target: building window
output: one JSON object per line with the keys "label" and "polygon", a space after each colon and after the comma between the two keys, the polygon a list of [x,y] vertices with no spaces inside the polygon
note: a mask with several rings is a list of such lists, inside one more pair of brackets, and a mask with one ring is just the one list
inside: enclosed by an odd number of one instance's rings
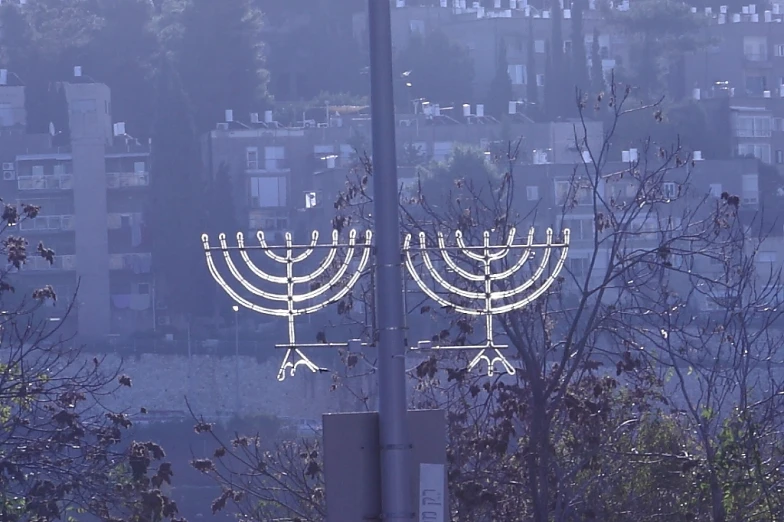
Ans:
{"label": "building window", "polygon": [[766,37],[756,36],[745,36],[743,42],[745,58],[750,61],[764,61],[768,59],[768,46]]}
{"label": "building window", "polygon": [[541,54],[545,53],[545,40],[535,40],[534,43],[535,52],[537,53],[541,53]]}
{"label": "building window", "polygon": [[758,175],[756,174],[746,174],[742,176],[742,202],[748,204],[754,204],[758,203],[759,196]]}
{"label": "building window", "polygon": [[286,179],[282,177],[255,177],[250,179],[251,187],[251,202],[253,207],[258,208],[269,208],[284,207],[286,204]]}
{"label": "building window", "polygon": [[433,159],[436,161],[444,161],[448,158],[452,151],[453,147],[453,142],[434,142],[433,147]]}
{"label": "building window", "polygon": [[0,103],[0,126],[9,126],[13,125],[14,121],[13,114],[13,110],[10,103]]}
{"label": "building window", "polygon": [[595,229],[595,220],[591,217],[569,217],[561,221],[561,230],[570,229],[570,238],[574,240],[590,240],[594,239]]}
{"label": "building window", "polygon": [[149,283],[137,283],[136,285],[136,289],[135,294],[138,295],[150,295],[151,292],[151,288]]}
{"label": "building window", "polygon": [[283,168],[283,163],[285,159],[285,149],[281,146],[272,146],[270,147],[265,147],[265,169],[274,171]]}
{"label": "building window", "polygon": [[345,160],[349,160],[353,156],[355,152],[353,147],[351,145],[345,144],[341,144],[340,147],[340,153],[341,159]]}
{"label": "building window", "polygon": [[747,76],[745,79],[746,94],[750,96],[763,96],[764,91],[768,90],[767,85],[767,78],[764,76]]}
{"label": "building window", "polygon": [[544,87],[545,85],[545,75],[543,74],[537,74],[536,76],[537,86],[540,87]]}
{"label": "building window", "polygon": [[710,196],[717,198],[720,198],[722,193],[722,185],[720,184],[710,184],[710,187],[709,192]]}
{"label": "building window", "polygon": [[142,161],[136,161],[138,162],[134,162],[134,172],[137,174],[142,174],[146,172],[146,163]]}
{"label": "building window", "polygon": [[53,166],[53,174],[56,176],[62,176],[66,174],[66,165],[63,163],[58,163]]}
{"label": "building window", "polygon": [[556,204],[560,205],[569,204],[574,200],[579,205],[587,205],[592,203],[592,197],[593,191],[590,182],[578,180],[572,181],[561,180],[555,182],[555,188]]}
{"label": "building window", "polygon": [[738,145],[738,156],[743,157],[752,156],[757,158],[766,163],[771,163],[771,148],[769,144],[751,143],[743,143]]}
{"label": "building window", "polygon": [[259,165],[258,160],[258,149],[255,147],[248,147],[246,150],[246,170],[257,170]]}
{"label": "building window", "polygon": [[32,166],[32,176],[35,177],[43,177],[44,175],[44,166],[42,165],[36,165]]}
{"label": "building window", "polygon": [[571,275],[577,277],[584,277],[588,274],[589,266],[589,258],[574,257],[568,258],[568,270]]}
{"label": "building window", "polygon": [[779,117],[777,117],[773,119],[772,131],[784,131],[784,119]]}
{"label": "building window", "polygon": [[772,121],[770,116],[757,116],[737,115],[735,119],[735,137],[770,137],[772,132]]}
{"label": "building window", "polygon": [[782,150],[776,150],[776,163],[779,164],[784,164],[784,151]]}
{"label": "building window", "polygon": [[663,196],[669,199],[674,198],[677,194],[677,188],[675,183],[671,182],[663,182],[662,188]]}
{"label": "building window", "polygon": [[424,34],[425,30],[425,22],[422,20],[411,20],[409,24],[411,33],[416,34]]}
{"label": "building window", "polygon": [[530,201],[538,201],[539,199],[539,195],[538,186],[527,186],[526,188],[527,200]]}
{"label": "building window", "polygon": [[571,55],[572,49],[572,41],[570,40],[564,40],[563,43],[563,51],[567,56]]}
{"label": "building window", "polygon": [[507,71],[513,85],[522,85],[526,83],[526,65],[508,65],[508,69]]}
{"label": "building window", "polygon": [[777,57],[784,57],[784,44],[776,44],[774,47],[774,55]]}

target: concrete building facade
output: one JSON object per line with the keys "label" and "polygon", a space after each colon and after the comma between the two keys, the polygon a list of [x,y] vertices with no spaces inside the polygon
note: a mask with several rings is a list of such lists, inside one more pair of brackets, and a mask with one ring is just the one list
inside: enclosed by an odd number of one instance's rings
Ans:
{"label": "concrete building facade", "polygon": [[[32,254],[18,275],[22,285],[28,289],[51,283],[58,295],[58,304],[47,311],[53,319],[60,319],[67,305],[72,304],[79,338],[90,343],[104,343],[113,335],[154,327],[153,290],[150,274],[151,254],[145,239],[144,211],[148,200],[149,172],[149,146],[140,144],[124,134],[123,124],[113,125],[111,117],[111,97],[108,87],[81,76],[79,68],[73,78],[58,85],[67,109],[67,129],[53,129],[53,134],[26,134],[22,131],[0,134],[0,152],[3,170],[2,191],[6,200],[40,206],[39,216],[17,225],[33,250],[39,241],[56,251],[54,264]],[[4,91],[7,87],[0,86],[0,99],[7,96]]]}
{"label": "concrete building facade", "polygon": [[[205,166],[214,175],[223,165],[231,175],[238,221],[247,230],[263,229],[272,232],[292,230],[307,234],[316,218],[312,211],[318,208],[331,208],[338,191],[344,187],[346,174],[357,167],[357,153],[370,153],[370,119],[366,116],[331,116],[329,121],[298,128],[284,128],[279,126],[268,112],[268,123],[249,123],[259,119],[254,115],[248,123],[223,122],[201,139]],[[509,121],[503,124],[494,119],[479,115],[483,113],[482,106],[465,106],[462,114],[448,116],[437,107],[420,114],[398,116],[397,141],[400,157],[408,149],[415,148],[424,161],[445,161],[455,146],[464,145],[479,148],[489,153],[495,147],[506,148],[507,143],[520,144],[520,163],[563,163],[571,165],[580,159],[575,142],[575,122],[534,123],[516,113],[516,104],[511,102]],[[589,142],[594,147],[600,146],[603,138],[601,122],[586,122]],[[400,174],[401,182],[414,181],[414,169],[403,169]]]}

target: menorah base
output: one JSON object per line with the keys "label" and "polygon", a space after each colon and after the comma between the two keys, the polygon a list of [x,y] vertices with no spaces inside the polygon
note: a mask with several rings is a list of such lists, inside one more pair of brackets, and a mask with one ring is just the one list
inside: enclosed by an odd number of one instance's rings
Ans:
{"label": "menorah base", "polygon": [[298,349],[323,348],[347,348],[351,350],[354,348],[358,348],[370,345],[357,341],[352,340],[348,342],[328,343],[309,343],[277,344],[273,346],[277,349],[285,349],[289,350]]}
{"label": "menorah base", "polygon": [[492,342],[486,342],[482,344],[470,345],[448,345],[444,346],[440,345],[435,345],[430,341],[419,341],[416,346],[409,348],[412,350],[418,350],[422,351],[433,350],[460,350],[477,349],[482,350],[486,349],[503,350],[508,348],[508,345],[496,344]]}
{"label": "menorah base", "polygon": [[[504,369],[504,373],[511,375],[515,374],[516,370],[509,361],[500,351],[509,347],[506,345],[502,345],[496,344],[491,341],[478,345],[470,345],[448,346],[433,345],[431,341],[419,341],[416,347],[411,347],[411,351],[448,350],[468,350],[472,349],[481,351],[471,360],[466,370],[470,371],[482,362],[487,363],[487,376],[491,377],[496,373],[495,366],[498,362]],[[485,353],[490,350],[496,355],[492,357]]]}

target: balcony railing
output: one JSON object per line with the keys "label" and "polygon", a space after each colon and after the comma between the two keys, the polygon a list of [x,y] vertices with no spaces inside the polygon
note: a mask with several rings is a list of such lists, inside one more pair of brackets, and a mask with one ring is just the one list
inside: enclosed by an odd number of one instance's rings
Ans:
{"label": "balcony railing", "polygon": [[152,257],[151,253],[128,253],[124,254],[110,254],[109,259],[109,270],[129,270],[137,274],[149,273],[151,269],[151,265]]}
{"label": "balcony railing", "polygon": [[32,255],[27,258],[22,269],[22,273],[32,271],[41,271],[62,270],[71,271],[76,269],[76,255],[56,255],[54,258],[54,262],[50,264],[48,260],[38,256]]}
{"label": "balcony railing", "polygon": [[769,60],[769,54],[766,52],[744,52],[744,57],[747,61],[752,62],[765,62]]}
{"label": "balcony railing", "polygon": [[149,186],[150,181],[148,172],[109,172],[107,175],[107,188],[113,189],[114,188],[137,187],[144,187]]}
{"label": "balcony railing", "polygon": [[251,172],[282,172],[289,171],[291,167],[289,159],[285,158],[281,158],[279,159],[265,159],[249,161],[246,164],[246,171]]}
{"label": "balcony railing", "polygon": [[50,216],[39,216],[33,219],[26,219],[20,222],[20,230],[28,232],[45,231],[66,231],[73,230],[74,226],[74,219],[73,215],[52,215]]}
{"label": "balcony railing", "polygon": [[69,190],[73,188],[73,175],[69,174],[61,175],[29,176],[19,176],[17,179],[18,190]]}

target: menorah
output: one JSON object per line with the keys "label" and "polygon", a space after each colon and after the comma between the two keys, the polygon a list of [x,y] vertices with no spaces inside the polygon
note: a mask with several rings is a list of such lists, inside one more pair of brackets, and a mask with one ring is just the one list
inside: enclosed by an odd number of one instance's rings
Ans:
{"label": "menorah", "polygon": [[[557,278],[565,262],[569,246],[570,230],[564,229],[562,242],[553,242],[553,229],[547,229],[545,243],[534,243],[534,229],[530,228],[526,241],[521,244],[515,244],[516,231],[513,227],[509,232],[505,244],[497,246],[491,245],[490,232],[484,231],[482,245],[470,246],[465,243],[463,232],[455,231],[455,246],[447,246],[444,235],[438,232],[436,248],[429,245],[427,235],[423,232],[419,233],[419,248],[411,248],[411,233],[405,237],[403,248],[408,272],[424,294],[444,307],[469,316],[483,316],[485,324],[485,342],[472,345],[434,346],[431,341],[422,341],[413,349],[428,350],[454,350],[479,349],[479,353],[468,364],[469,372],[481,362],[487,363],[487,376],[493,376],[496,363],[502,365],[508,374],[514,374],[516,370],[500,350],[509,347],[495,342],[494,327],[494,317],[521,309],[543,295]],[[415,266],[414,252],[420,253],[426,271],[447,294],[478,303],[474,307],[457,303],[432,289],[424,280]],[[519,285],[509,288],[499,287],[501,283],[516,275],[538,251],[542,253],[541,260],[531,276]],[[430,254],[430,250],[437,250],[446,268],[468,283],[469,288],[462,288],[448,281],[439,273]],[[492,264],[505,260],[513,250],[522,250],[519,258],[503,270],[493,273]],[[473,272],[460,265],[449,252],[457,252],[467,260],[478,264],[479,271]],[[541,279],[550,264],[553,249],[560,249],[560,254],[553,268],[537,287],[531,289]],[[530,289],[527,295],[519,297]]]}
{"label": "menorah", "polygon": [[[290,233],[285,234],[285,246],[273,246],[268,244],[262,231],[257,232],[258,246],[246,247],[243,233],[236,233],[237,247],[228,246],[225,233],[219,235],[219,247],[210,247],[208,234],[201,235],[209,270],[213,278],[236,303],[257,313],[288,318],[288,344],[275,346],[287,350],[277,376],[278,381],[285,381],[287,369],[292,377],[301,365],[315,372],[323,371],[303,353],[301,349],[319,347],[347,347],[350,343],[298,343],[296,339],[295,317],[315,313],[340,300],[351,291],[367,267],[370,259],[372,232],[367,230],[359,243],[357,230],[350,230],[347,244],[340,244],[338,231],[332,231],[332,240],[330,244],[318,244],[319,232],[313,231],[309,245],[294,245]],[[217,268],[213,256],[214,251],[222,252],[225,263],[233,278],[249,293],[272,304],[262,305],[252,302],[241,295],[228,284]],[[240,258],[253,275],[268,283],[285,286],[285,293],[269,292],[254,285],[241,274],[231,255],[233,251],[239,252]],[[250,258],[249,251],[262,251],[272,261],[285,266],[285,276],[274,275],[263,270]],[[317,250],[327,250],[327,254],[314,270],[304,275],[295,275],[295,266],[307,260]],[[349,275],[357,250],[362,250],[358,262]],[[309,285],[309,290],[297,293],[298,285]],[[337,261],[338,251],[345,248],[345,257]],[[273,307],[274,303],[285,303],[285,306]],[[322,283],[318,280],[323,276],[328,280]],[[331,266],[335,270],[328,275]]]}

